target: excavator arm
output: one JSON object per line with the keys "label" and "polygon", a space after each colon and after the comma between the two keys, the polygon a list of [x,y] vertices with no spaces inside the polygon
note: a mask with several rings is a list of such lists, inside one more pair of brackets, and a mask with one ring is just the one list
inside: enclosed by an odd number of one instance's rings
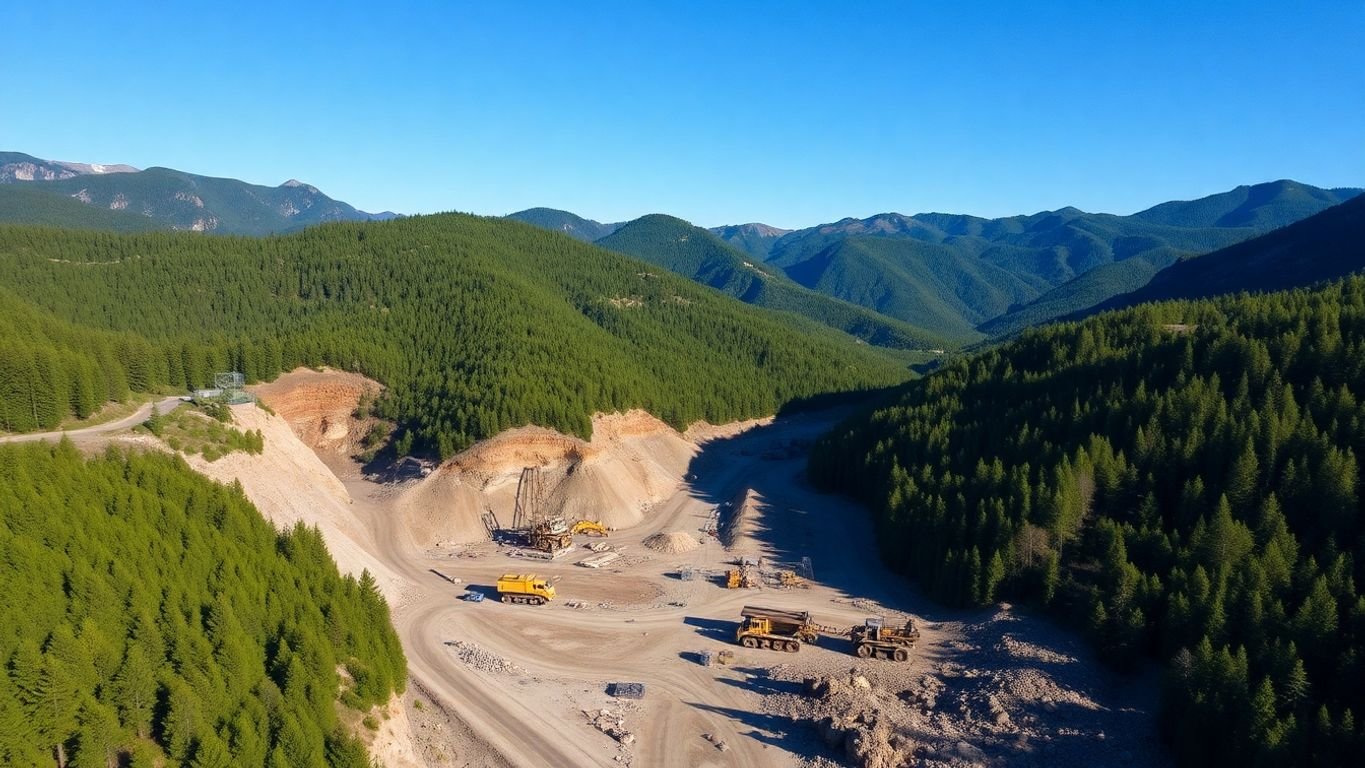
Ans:
{"label": "excavator arm", "polygon": [[570,535],[588,534],[603,537],[609,536],[609,529],[597,522],[586,520],[580,520],[573,525],[570,529]]}

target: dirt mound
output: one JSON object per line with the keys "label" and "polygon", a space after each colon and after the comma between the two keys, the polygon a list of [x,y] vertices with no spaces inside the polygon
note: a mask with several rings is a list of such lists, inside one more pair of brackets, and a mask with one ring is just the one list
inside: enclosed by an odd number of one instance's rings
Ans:
{"label": "dirt mound", "polygon": [[729,550],[743,552],[756,552],[761,548],[754,536],[757,530],[761,504],[760,497],[751,489],[745,489],[733,499],[722,509],[718,531],[721,542]]}
{"label": "dirt mound", "polygon": [[278,528],[289,528],[299,522],[319,528],[331,554],[341,571],[359,577],[365,568],[374,574],[385,596],[392,602],[397,598],[400,578],[370,553],[373,549],[365,527],[352,511],[350,498],[344,486],[311,449],[302,443],[285,420],[277,415],[273,416],[252,405],[233,406],[233,415],[238,429],[262,431],[265,449],[258,456],[236,451],[211,463],[196,455],[184,457],[190,466],[202,474],[225,483],[239,481],[246,495],[267,519]]}
{"label": "dirt mound", "polygon": [[490,510],[504,526],[512,523],[518,477],[525,466],[541,467],[547,513],[563,515],[569,521],[592,519],[617,530],[639,524],[653,505],[675,492],[698,448],[662,422],[641,410],[620,414],[600,414],[593,419],[593,438],[589,441],[536,426],[513,429],[478,444],[456,456],[401,496],[398,506],[417,545],[425,547],[485,540],[488,535],[481,516]]}
{"label": "dirt mound", "polygon": [[689,552],[696,549],[701,545],[695,537],[683,531],[674,531],[665,533],[658,533],[644,539],[643,544],[651,549],[668,554],[675,554]]}
{"label": "dirt mound", "polygon": [[828,746],[842,752],[850,764],[864,768],[898,768],[914,764],[918,744],[889,715],[899,704],[896,697],[872,685],[865,677],[850,673],[848,677],[825,677],[806,681],[806,692],[811,696],[811,718],[817,721],[820,734]]}
{"label": "dirt mound", "polygon": [[355,413],[363,395],[377,395],[383,389],[380,384],[361,375],[329,369],[318,371],[306,368],[298,368],[279,377],[271,383],[253,386],[249,388],[262,402],[288,422],[302,441],[315,449],[346,453],[353,452],[369,427],[369,419],[356,419]]}

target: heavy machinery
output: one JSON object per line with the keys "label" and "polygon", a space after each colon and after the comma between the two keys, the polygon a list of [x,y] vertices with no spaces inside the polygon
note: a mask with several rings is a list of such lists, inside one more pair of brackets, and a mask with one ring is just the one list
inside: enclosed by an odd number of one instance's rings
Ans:
{"label": "heavy machinery", "polygon": [[545,514],[544,491],[538,467],[525,467],[519,479],[515,503],[513,524],[511,528],[503,528],[490,508],[483,514],[483,521],[493,541],[545,552],[551,558],[572,550],[572,532],[562,516]]}
{"label": "heavy machinery", "polygon": [[741,612],[742,620],[736,632],[736,641],[747,648],[767,648],[794,653],[799,651],[802,643],[814,643],[821,634],[832,634],[840,632],[835,628],[822,626],[813,622],[810,613],[805,611],[795,611],[755,606],[745,606]]}
{"label": "heavy machinery", "polygon": [[911,619],[903,627],[886,627],[880,617],[867,618],[862,625],[844,629],[818,624],[813,621],[809,612],[788,610],[746,605],[741,612],[741,622],[736,633],[736,641],[747,648],[766,648],[793,653],[799,651],[802,643],[815,643],[820,636],[846,637],[851,641],[853,653],[862,658],[888,658],[902,663],[909,659],[911,649],[921,636]]}
{"label": "heavy machinery", "polygon": [[503,574],[497,581],[497,588],[501,601],[506,603],[542,605],[556,598],[555,587],[545,579],[533,574],[513,574]]}
{"label": "heavy machinery", "polygon": [[609,537],[609,529],[600,523],[595,521],[585,520],[579,520],[570,527],[569,531],[571,535],[577,535],[584,534],[605,537]]}
{"label": "heavy machinery", "polygon": [[741,556],[737,562],[738,567],[726,570],[726,587],[730,589],[747,588],[757,588],[763,586],[761,559],[750,556]]}
{"label": "heavy machinery", "polygon": [[882,617],[872,617],[865,620],[863,625],[850,628],[849,635],[856,655],[863,658],[889,658],[902,663],[909,659],[910,650],[921,636],[912,619],[907,619],[905,625],[898,627],[885,627]]}

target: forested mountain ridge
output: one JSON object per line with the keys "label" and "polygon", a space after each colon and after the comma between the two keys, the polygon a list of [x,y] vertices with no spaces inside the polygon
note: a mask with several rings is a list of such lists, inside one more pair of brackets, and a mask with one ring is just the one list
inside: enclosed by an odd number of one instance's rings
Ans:
{"label": "forested mountain ridge", "polygon": [[[1131,216],[1089,213],[1074,208],[996,219],[936,213],[908,216],[890,213],[863,219],[849,219],[791,232],[773,243],[767,261],[783,269],[801,284],[941,333],[961,333],[973,326],[986,335],[998,336],[1075,312],[1141,286],[1158,271],[1183,256],[1207,253],[1264,233],[1359,195],[1360,189],[1323,190],[1288,180],[1242,187],[1198,200],[1166,203]],[[924,294],[952,299],[948,307],[927,306],[921,298]]]}
{"label": "forested mountain ridge", "polygon": [[585,242],[594,242],[611,234],[623,224],[619,223],[603,223],[581,217],[568,211],[539,207],[508,214],[505,218],[524,222],[541,228],[563,233]]}
{"label": "forested mountain ridge", "polygon": [[950,346],[949,342],[926,331],[859,306],[838,300],[798,285],[779,270],[755,262],[708,231],[677,218],[660,214],[652,214],[623,225],[613,233],[597,242],[602,247],[653,263],[754,305],[796,313],[875,345],[901,349],[935,349]]}
{"label": "forested mountain ridge", "polygon": [[[54,163],[18,153],[0,153],[0,168],[22,169],[23,173],[0,174],[0,179],[31,194],[73,200],[93,208],[139,215],[157,223],[160,228],[244,235],[261,235],[293,231],[328,221],[358,221],[394,218],[393,213],[369,214],[327,196],[314,187],[292,180],[275,187],[251,184],[235,179],[203,176],[167,168],[98,173],[76,172],[77,164]],[[54,203],[39,208],[33,217],[25,218],[16,213],[8,219],[16,223],[68,225],[65,220],[52,221],[53,212],[69,210]],[[0,201],[9,191],[0,189]],[[80,227],[80,218],[72,224]],[[36,198],[21,198],[25,202]]]}
{"label": "forested mountain ridge", "polygon": [[1365,278],[1356,277],[1323,288],[1193,302],[1159,303],[1025,332],[1016,340],[905,386],[897,403],[842,425],[817,445],[809,465],[813,481],[857,495],[872,508],[884,559],[951,604],[980,604],[1003,598],[1039,602],[1083,625],[1104,656],[1123,667],[1150,653],[1167,665],[1163,721],[1180,762],[1191,765],[1354,765],[1365,751],[1365,688],[1365,600],[1358,591],[1365,574],[1362,456],[1365,452]]}
{"label": "forested mountain ridge", "polygon": [[775,242],[792,231],[760,223],[740,224],[709,228],[709,231],[733,247],[761,260],[766,261]]}
{"label": "forested mountain ridge", "polygon": [[719,422],[774,413],[785,402],[825,392],[884,386],[906,379],[906,369],[876,350],[800,317],[750,307],[640,261],[517,222],[447,213],[388,222],[326,224],[287,236],[259,239],[168,233],[120,235],[0,226],[0,283],[12,294],[7,301],[32,305],[13,314],[20,328],[41,328],[6,338],[7,354],[0,356],[0,389],[15,403],[46,403],[34,421],[32,408],[10,408],[11,429],[35,429],[104,391],[202,385],[214,370],[242,370],[253,381],[302,365],[330,365],[370,375],[390,386],[381,414],[400,422],[399,453],[415,447],[448,456],[475,440],[530,423],[588,436],[591,414],[641,407],[679,427],[700,419]]}
{"label": "forested mountain ridge", "polygon": [[1100,310],[1124,307],[1150,301],[1184,298],[1196,298],[1247,291],[1270,291],[1337,278],[1365,269],[1365,196],[1360,196],[1268,234],[1206,255],[1182,260],[1164,269],[1138,290],[1115,297],[1094,309]]}
{"label": "forested mountain ridge", "polygon": [[365,768],[371,764],[362,744],[339,724],[339,707],[367,710],[405,687],[407,667],[384,600],[367,572],[360,580],[340,576],[315,528],[276,532],[239,492],[197,476],[181,459],[158,454],[108,454],[88,460],[67,442],[59,445],[0,446],[0,649],[0,765],[147,766],[159,765]]}

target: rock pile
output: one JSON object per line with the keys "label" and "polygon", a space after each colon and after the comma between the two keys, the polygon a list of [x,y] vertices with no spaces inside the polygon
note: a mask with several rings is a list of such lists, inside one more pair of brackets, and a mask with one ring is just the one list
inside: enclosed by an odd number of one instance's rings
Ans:
{"label": "rock pile", "polygon": [[480,671],[498,674],[525,675],[527,673],[525,669],[495,654],[483,649],[475,643],[458,640],[444,642],[447,646],[453,649],[457,657],[464,663]]}
{"label": "rock pile", "polygon": [[614,713],[606,708],[594,711],[585,711],[584,713],[593,727],[611,737],[624,746],[629,746],[634,743],[636,737],[633,733],[626,729],[624,717],[619,713]]}

